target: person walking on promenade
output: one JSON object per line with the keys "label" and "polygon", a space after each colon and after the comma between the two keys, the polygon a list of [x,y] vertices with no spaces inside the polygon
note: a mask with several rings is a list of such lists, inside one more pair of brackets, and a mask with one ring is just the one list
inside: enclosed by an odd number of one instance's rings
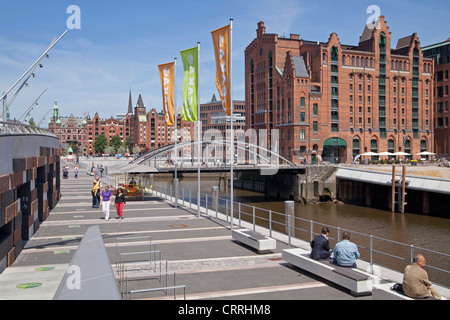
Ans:
{"label": "person walking on promenade", "polygon": [[316,236],[313,241],[311,241],[310,245],[312,249],[310,257],[315,260],[324,260],[329,259],[332,252],[331,250],[330,252],[330,246],[328,238],[329,230],[327,227],[323,227],[321,233],[321,234]]}
{"label": "person walking on promenade", "polygon": [[100,186],[101,184],[99,180],[98,179],[94,179],[93,182],[93,187],[91,191],[92,195],[92,208],[99,208],[99,200]]}
{"label": "person walking on promenade", "polygon": [[74,172],[75,170],[75,176],[73,177],[78,178],[78,172],[79,170],[78,165],[75,165]]}
{"label": "person walking on promenade", "polygon": [[336,244],[334,251],[333,263],[339,265],[339,266],[356,268],[356,261],[361,256],[355,243],[349,241],[350,239],[350,233],[345,230],[342,234],[343,240]]}
{"label": "person walking on promenade", "polygon": [[105,186],[105,188],[101,193],[101,199],[100,203],[102,207],[102,209],[104,216],[105,220],[107,221],[109,220],[110,212],[110,199],[112,195],[112,192],[110,191],[108,186]]}
{"label": "person walking on promenade", "polygon": [[99,179],[99,177],[96,177],[93,181],[93,187],[92,191],[93,201],[92,207],[95,208],[99,208],[100,198],[101,193],[101,189],[102,185]]}
{"label": "person walking on promenade", "polygon": [[126,204],[125,196],[122,188],[118,188],[116,192],[115,193],[116,196],[115,201],[115,205],[120,222],[122,219],[123,213],[123,209]]}
{"label": "person walking on promenade", "polygon": [[426,265],[426,260],[424,256],[418,253],[414,258],[412,263],[405,268],[403,281],[402,286],[403,292],[408,296],[415,299],[421,299],[431,297],[438,299],[445,299],[437,291],[432,285],[431,281],[429,280],[427,272],[422,268]]}

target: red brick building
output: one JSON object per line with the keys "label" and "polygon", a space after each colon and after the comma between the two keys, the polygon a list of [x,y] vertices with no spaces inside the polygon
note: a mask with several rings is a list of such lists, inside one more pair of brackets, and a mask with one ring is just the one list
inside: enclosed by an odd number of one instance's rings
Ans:
{"label": "red brick building", "polygon": [[106,137],[108,144],[113,136],[119,135],[122,140],[123,144],[130,135],[130,130],[131,120],[129,116],[122,120],[111,117],[107,119],[101,119],[97,112],[94,117],[88,120],[86,126],[87,133],[86,148],[86,155],[94,155],[95,153],[94,144],[97,137],[102,134]]}
{"label": "red brick building", "polygon": [[249,129],[279,129],[279,154],[295,162],[300,162],[307,158],[309,163],[315,163],[321,158],[328,161],[351,162],[354,156],[370,151],[378,153],[404,151],[418,158],[415,154],[425,150],[433,151],[433,76],[434,60],[423,57],[417,33],[399,40],[395,48],[391,49],[391,33],[382,15],[377,28],[371,29],[366,26],[357,46],[341,44],[336,33],[332,33],[327,42],[307,41],[294,34],[287,38],[267,33],[263,22],[258,23],[257,36],[245,50],[246,122]]}
{"label": "red brick building", "polygon": [[434,102],[434,116],[435,148],[435,152],[440,156],[450,157],[450,126],[449,122],[450,114],[449,106],[450,100],[449,88],[450,84],[449,74],[450,70],[450,38],[445,41],[422,48],[425,57],[433,58],[435,66],[434,77],[434,87],[429,91],[433,90]]}
{"label": "red brick building", "polygon": [[70,145],[74,144],[80,149],[84,151],[86,150],[87,132],[87,122],[85,117],[76,117],[72,114],[68,117],[61,117],[59,114],[59,109],[57,101],[55,99],[53,109],[53,114],[49,121],[49,125],[48,126],[50,131],[56,133],[59,138],[59,142],[63,149]]}

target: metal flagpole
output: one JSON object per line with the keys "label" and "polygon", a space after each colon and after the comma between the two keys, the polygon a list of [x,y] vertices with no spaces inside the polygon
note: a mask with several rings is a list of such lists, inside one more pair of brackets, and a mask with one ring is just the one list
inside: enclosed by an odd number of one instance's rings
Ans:
{"label": "metal flagpole", "polygon": [[197,158],[198,164],[198,183],[197,206],[197,212],[199,218],[200,216],[200,198],[201,200],[200,191],[201,185],[200,181],[201,181],[200,177],[201,173],[201,165],[200,161],[201,151],[201,129],[202,125],[200,117],[200,92],[199,87],[200,87],[199,83],[200,73],[200,42],[197,43],[198,55],[198,60],[197,64],[198,68],[197,73],[198,71],[197,80],[197,118],[198,116],[197,123],[197,139],[198,145],[197,149],[198,153],[198,160]]}
{"label": "metal flagpole", "polygon": [[177,101],[177,87],[176,83],[177,79],[176,76],[177,58],[174,58],[174,109],[175,141],[175,177],[174,181],[175,187],[175,207],[177,207],[178,201],[178,185],[177,168],[178,164],[177,163],[177,159],[178,153],[177,146],[178,134],[177,130],[178,124]]}
{"label": "metal flagpole", "polygon": [[233,102],[232,77],[232,49],[233,19],[230,19],[230,21],[229,52],[230,52],[229,56],[230,80],[230,103],[231,127],[230,125],[231,131],[231,137],[230,141],[231,147],[230,154],[231,154],[230,177],[230,187],[231,189],[230,202],[231,230],[233,230],[233,217],[234,213],[233,209],[234,193],[233,179],[234,173],[233,175],[234,169],[234,141],[233,118],[233,113],[234,109]]}

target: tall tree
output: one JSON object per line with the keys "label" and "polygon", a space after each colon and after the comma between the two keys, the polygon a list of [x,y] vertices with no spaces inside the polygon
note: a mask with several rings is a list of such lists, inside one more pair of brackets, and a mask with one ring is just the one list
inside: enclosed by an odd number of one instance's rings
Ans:
{"label": "tall tree", "polygon": [[117,153],[117,151],[122,144],[122,140],[119,135],[116,135],[111,138],[109,145],[114,148],[114,153]]}
{"label": "tall tree", "polygon": [[94,149],[97,154],[101,154],[103,153],[106,146],[108,145],[107,140],[104,134],[100,134],[102,135],[97,136],[94,143]]}

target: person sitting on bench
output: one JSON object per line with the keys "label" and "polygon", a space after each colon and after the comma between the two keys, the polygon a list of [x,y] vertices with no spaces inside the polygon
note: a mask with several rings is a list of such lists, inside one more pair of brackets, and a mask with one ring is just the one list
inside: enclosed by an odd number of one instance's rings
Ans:
{"label": "person sitting on bench", "polygon": [[445,300],[437,291],[432,285],[431,281],[429,280],[427,272],[422,268],[426,265],[426,260],[424,256],[418,253],[413,259],[413,263],[405,267],[403,282],[402,285],[403,292],[409,297],[416,299],[420,299],[432,297],[436,299],[440,299]]}
{"label": "person sitting on bench", "polygon": [[321,233],[321,234],[316,236],[313,241],[311,241],[310,245],[312,249],[310,257],[315,260],[325,260],[330,258],[332,251],[330,251],[330,246],[328,238],[329,230],[327,227],[323,227]]}
{"label": "person sitting on bench", "polygon": [[334,255],[333,260],[333,264],[344,267],[349,267],[356,268],[356,261],[360,256],[360,254],[357,247],[354,243],[349,241],[350,239],[350,233],[345,230],[342,234],[342,238],[343,240],[336,244],[335,248],[333,252]]}

